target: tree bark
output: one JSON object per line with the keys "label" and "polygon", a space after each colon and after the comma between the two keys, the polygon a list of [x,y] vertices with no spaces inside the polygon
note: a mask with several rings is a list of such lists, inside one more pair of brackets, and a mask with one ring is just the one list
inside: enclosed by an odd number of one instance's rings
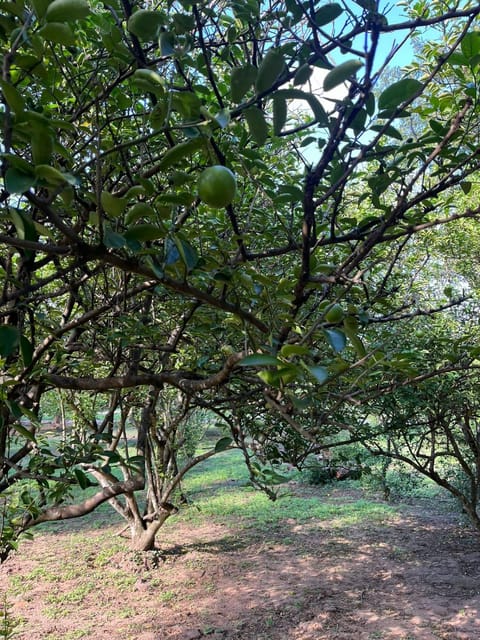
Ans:
{"label": "tree bark", "polygon": [[179,510],[174,505],[166,504],[162,506],[161,512],[157,515],[155,519],[149,522],[144,519],[140,523],[138,520],[131,523],[130,527],[131,537],[131,548],[136,551],[149,551],[155,549],[155,541],[156,535],[167,519]]}

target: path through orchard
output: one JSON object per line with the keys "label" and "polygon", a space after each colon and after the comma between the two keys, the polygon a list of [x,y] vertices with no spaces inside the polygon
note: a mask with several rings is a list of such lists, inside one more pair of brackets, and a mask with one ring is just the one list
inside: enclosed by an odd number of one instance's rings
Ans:
{"label": "path through orchard", "polygon": [[[20,621],[15,638],[19,640],[73,640],[77,638],[124,640],[332,640],[475,640],[480,638],[480,538],[460,523],[457,514],[426,502],[420,505],[396,505],[390,514],[376,521],[369,520],[347,526],[331,526],[330,522],[311,520],[302,523],[290,517],[272,526],[247,526],[239,520],[200,522],[178,521],[166,529],[160,551],[143,556],[129,552],[126,540],[112,534],[119,528],[86,528],[79,522],[62,524],[23,543],[19,553],[8,560],[1,569],[0,588],[6,592],[13,617]],[[359,494],[340,487],[321,497],[335,504],[358,500]]]}

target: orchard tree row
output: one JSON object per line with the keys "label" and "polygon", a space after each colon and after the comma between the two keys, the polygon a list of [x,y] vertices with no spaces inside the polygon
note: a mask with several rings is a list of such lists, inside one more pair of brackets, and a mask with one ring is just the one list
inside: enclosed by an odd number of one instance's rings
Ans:
{"label": "orchard tree row", "polygon": [[[382,0],[319,2],[312,0],[233,1],[21,0],[1,2],[0,37],[2,52],[0,271],[0,503],[3,509],[2,554],[5,558],[20,533],[43,521],[81,516],[108,500],[126,519],[136,549],[151,549],[160,526],[177,508],[175,495],[186,472],[202,460],[233,446],[242,448],[253,482],[275,498],[276,463],[302,464],[309,454],[345,442],[362,442],[373,454],[400,458],[452,491],[462,502],[473,523],[480,528],[477,500],[480,472],[477,383],[478,333],[478,220],[480,24],[478,2],[421,0],[399,9]],[[198,456],[194,444],[206,415],[224,430],[213,448]],[[42,414],[73,414],[56,438],[47,437],[41,427]],[[416,52],[414,59],[404,58],[411,44]],[[139,492],[146,496],[146,508],[138,504]],[[451,480],[452,464],[462,481]]]}

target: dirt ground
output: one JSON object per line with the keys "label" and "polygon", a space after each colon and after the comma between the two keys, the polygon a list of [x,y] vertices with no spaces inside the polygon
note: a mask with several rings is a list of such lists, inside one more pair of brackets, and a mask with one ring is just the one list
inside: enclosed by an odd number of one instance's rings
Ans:
{"label": "dirt ground", "polygon": [[0,590],[6,592],[11,614],[18,622],[16,640],[72,640],[76,638],[126,640],[322,640],[478,640],[480,636],[480,538],[460,523],[457,514],[417,505],[402,505],[396,514],[383,521],[333,529],[327,523],[286,521],[272,528],[238,530],[237,525],[181,523],[167,532],[160,551],[143,556],[129,552],[126,540],[105,534],[105,529],[83,529],[66,524],[23,544],[20,553],[13,556],[0,568]]}

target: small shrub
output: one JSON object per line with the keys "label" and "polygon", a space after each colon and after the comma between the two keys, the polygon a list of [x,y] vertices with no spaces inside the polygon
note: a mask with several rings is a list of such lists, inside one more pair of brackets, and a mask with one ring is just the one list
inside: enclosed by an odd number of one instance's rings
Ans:
{"label": "small shrub", "polygon": [[354,445],[349,445],[332,448],[325,457],[318,457],[314,455],[307,456],[302,468],[302,478],[307,484],[318,485],[327,484],[334,481],[347,480],[356,480],[360,479],[364,471],[365,463],[364,459],[365,455],[361,449]]}
{"label": "small shrub", "polygon": [[329,467],[324,462],[319,460],[314,456],[309,456],[306,460],[302,469],[301,477],[304,482],[311,485],[320,485],[327,484],[333,481],[334,478]]}
{"label": "small shrub", "polygon": [[420,491],[424,482],[423,478],[409,466],[397,461],[381,457],[369,458],[368,473],[363,474],[362,481],[362,488],[370,492],[381,492],[386,500],[418,497]]}

